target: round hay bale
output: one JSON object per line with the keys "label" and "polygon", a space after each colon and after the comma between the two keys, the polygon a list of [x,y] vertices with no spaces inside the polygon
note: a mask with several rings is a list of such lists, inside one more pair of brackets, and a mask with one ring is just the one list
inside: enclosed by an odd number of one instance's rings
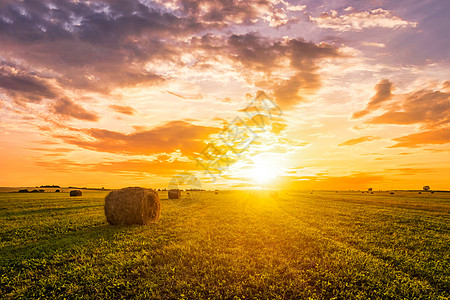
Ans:
{"label": "round hay bale", "polygon": [[79,190],[72,190],[71,192],[70,190],[70,195],[71,197],[76,196],[82,196],[82,192]]}
{"label": "round hay bale", "polygon": [[155,190],[137,187],[130,187],[111,191],[105,198],[105,214],[108,222],[112,225],[129,225],[133,224],[146,225],[158,221],[160,217],[161,206],[159,197]]}
{"label": "round hay bale", "polygon": [[168,198],[171,199],[179,199],[181,196],[181,190],[177,189],[170,189],[168,192]]}

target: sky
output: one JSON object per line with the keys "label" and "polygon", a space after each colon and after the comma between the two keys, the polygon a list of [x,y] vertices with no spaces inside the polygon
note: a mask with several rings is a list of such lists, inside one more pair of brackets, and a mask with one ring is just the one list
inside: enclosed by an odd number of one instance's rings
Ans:
{"label": "sky", "polygon": [[450,190],[450,34],[450,2],[446,0],[370,1],[205,0],[55,1],[0,1],[0,186],[22,186],[51,185],[119,188],[129,186],[164,188],[177,183],[185,187],[211,189],[276,188],[344,190],[353,189],[421,189],[425,184],[436,190]]}

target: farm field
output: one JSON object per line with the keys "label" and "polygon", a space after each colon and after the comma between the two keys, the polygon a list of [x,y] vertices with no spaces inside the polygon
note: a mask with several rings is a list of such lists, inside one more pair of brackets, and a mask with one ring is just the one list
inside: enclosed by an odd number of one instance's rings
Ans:
{"label": "farm field", "polygon": [[450,291],[450,193],[395,192],[393,196],[387,192],[362,193],[358,192],[278,192],[277,196],[266,192],[229,191],[192,193],[183,200],[167,200],[167,193],[160,193],[162,209],[160,222],[147,226],[112,226],[107,224],[103,210],[105,191],[83,191],[82,197],[69,197],[68,193],[0,193],[0,282],[1,298],[117,298],[194,299],[198,298],[225,299],[288,299],[293,298],[336,299],[449,299]]}

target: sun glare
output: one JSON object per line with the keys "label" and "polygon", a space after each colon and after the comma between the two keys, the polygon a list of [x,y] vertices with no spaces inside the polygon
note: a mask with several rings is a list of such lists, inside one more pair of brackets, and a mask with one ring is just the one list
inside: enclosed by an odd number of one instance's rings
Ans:
{"label": "sun glare", "polygon": [[275,159],[271,158],[258,157],[253,160],[253,167],[249,170],[249,175],[255,183],[260,184],[267,184],[271,182],[277,178],[281,173],[282,168]]}

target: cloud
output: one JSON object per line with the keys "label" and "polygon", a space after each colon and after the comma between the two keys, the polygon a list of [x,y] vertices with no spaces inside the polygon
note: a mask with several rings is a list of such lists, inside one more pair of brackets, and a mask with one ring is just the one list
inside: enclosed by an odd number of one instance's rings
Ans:
{"label": "cloud", "polygon": [[375,173],[357,172],[348,175],[340,176],[329,176],[325,175],[309,176],[302,176],[290,177],[286,178],[286,188],[303,189],[315,189],[319,190],[342,189],[346,190],[351,189],[367,189],[370,185],[380,183],[385,181],[386,177],[383,175]]}
{"label": "cloud", "polygon": [[439,129],[417,133],[392,139],[397,142],[397,143],[389,148],[407,147],[411,148],[415,148],[421,145],[432,144],[438,145],[439,144],[443,144],[450,143],[450,128],[443,128]]}
{"label": "cloud", "polygon": [[[242,73],[248,81],[264,89],[272,90],[275,97],[279,104],[285,108],[288,108],[302,100],[300,92],[309,92],[317,90],[320,86],[320,77],[317,72],[319,68],[318,64],[322,59],[340,56],[336,48],[327,44],[317,44],[298,39],[272,40],[253,33],[242,35],[231,35],[226,42],[225,46],[218,48],[217,41],[213,41],[209,36],[202,37],[202,47],[209,49],[219,49],[228,55],[228,57],[236,63],[237,71],[243,68]],[[255,80],[255,75],[262,72],[265,76],[259,80]]]}
{"label": "cloud", "polygon": [[159,40],[165,36],[177,37],[203,29],[194,19],[183,18],[159,10],[155,7],[148,7],[137,1],[115,2],[83,2],[59,1],[50,5],[44,1],[12,2],[0,7],[0,36],[2,43],[0,54],[6,57],[13,56],[25,64],[32,66],[35,71],[46,69],[61,85],[106,93],[112,88],[147,83],[155,83],[164,79],[144,69],[146,61],[156,56],[166,55],[164,45]]}
{"label": "cloud", "polygon": [[136,111],[135,109],[130,106],[112,105],[108,106],[115,111],[122,114],[129,115],[134,115]]}
{"label": "cloud", "polygon": [[65,153],[74,151],[74,149],[64,148],[24,148],[27,150],[39,151],[50,152]]}
{"label": "cloud", "polygon": [[158,160],[149,161],[143,160],[130,160],[126,161],[104,162],[89,166],[92,171],[96,171],[112,173],[133,172],[147,173],[152,174],[156,174],[159,176],[173,174],[174,171],[193,170],[196,166],[196,162],[174,160],[176,161]]}
{"label": "cloud", "polygon": [[361,45],[370,47],[385,48],[386,46],[386,45],[382,43],[372,42],[368,42],[365,41],[361,42]]}
{"label": "cloud", "polygon": [[80,131],[85,135],[85,139],[76,138],[71,135],[63,136],[57,136],[66,142],[80,147],[86,149],[103,152],[129,154],[146,155],[158,154],[163,152],[170,153],[177,150],[181,150],[186,155],[191,155],[195,152],[200,152],[205,145],[203,141],[207,139],[210,134],[219,132],[219,128],[196,125],[183,121],[172,121],[149,130],[135,132],[128,134],[102,129],[89,129]]}
{"label": "cloud", "polygon": [[[352,118],[360,118],[378,109],[383,109],[384,111],[381,115],[373,117],[365,122],[369,124],[390,124],[403,125],[420,124],[427,128],[443,126],[450,123],[450,92],[437,90],[426,89],[422,89],[402,94],[391,94],[393,83],[385,79],[379,82],[375,87],[376,93],[371,99],[367,106],[364,110],[354,113]],[[442,86],[445,88],[445,82]]]}
{"label": "cloud", "polygon": [[418,22],[407,21],[395,16],[392,11],[379,8],[367,11],[359,12],[354,12],[350,9],[345,11],[348,13],[339,15],[337,11],[331,10],[328,14],[327,12],[323,13],[318,17],[310,17],[311,21],[316,23],[321,28],[329,28],[338,31],[362,31],[363,29],[376,27],[383,28],[389,28],[396,29],[394,28],[416,27]]}
{"label": "cloud", "polygon": [[381,115],[368,120],[366,123],[375,124],[393,124],[402,125],[421,124],[426,128],[430,128],[442,126],[450,123],[450,92],[446,92],[427,90],[420,90],[395,97],[398,98],[391,107],[387,107],[387,111]]}
{"label": "cloud", "polygon": [[221,27],[234,24],[250,24],[254,23],[267,12],[273,10],[274,8],[273,2],[268,0],[251,0],[247,1],[231,0],[182,0],[178,1],[171,1],[175,3],[187,17],[197,20],[199,22]]}
{"label": "cloud", "polygon": [[378,109],[385,111],[378,115],[367,120],[363,123],[370,124],[418,125],[420,129],[425,131],[392,139],[397,143],[390,147],[415,147],[426,144],[444,144],[449,142],[450,108],[450,91],[445,91],[446,82],[442,84],[444,91],[427,89],[421,89],[401,94],[391,94],[393,83],[383,79],[375,88],[377,92],[364,110],[353,114],[353,118],[358,118],[366,115]]}
{"label": "cloud", "polygon": [[[337,49],[329,45],[311,43],[298,39],[281,39],[265,38],[253,33],[238,35],[223,30],[230,26],[240,24],[253,24],[264,17],[270,16],[274,26],[283,23],[285,12],[302,10],[304,6],[294,6],[284,1],[255,0],[251,1],[223,0],[205,1],[182,0],[147,2],[132,0],[124,2],[111,1],[105,2],[84,2],[60,1],[50,4],[44,1],[26,2],[9,2],[0,8],[0,37],[2,44],[0,55],[14,58],[37,76],[56,82],[61,89],[92,91],[108,95],[114,89],[139,85],[154,86],[173,78],[169,72],[157,72],[148,66],[155,64],[162,66],[173,64],[176,71],[182,68],[194,72],[203,67],[218,73],[211,61],[221,65],[231,64],[228,68],[239,72],[253,85],[270,90],[276,90],[280,103],[289,106],[302,99],[297,93],[316,90],[320,85],[318,62],[322,59],[339,56]],[[194,64],[183,59],[187,53],[192,53]],[[45,93],[42,83],[35,88]],[[264,76],[257,77],[256,72],[264,72]]]}
{"label": "cloud", "polygon": [[372,141],[380,139],[379,137],[371,136],[364,136],[362,137],[351,139],[339,144],[338,146],[350,146],[358,144],[365,142]]}
{"label": "cloud", "polygon": [[428,168],[413,168],[403,167],[401,168],[391,168],[384,170],[387,172],[391,174],[394,172],[398,173],[401,175],[410,175],[417,176],[417,174],[429,173],[433,173],[437,171],[436,169]]}
{"label": "cloud", "polygon": [[9,64],[3,61],[0,64],[0,88],[4,90],[9,95],[15,99],[28,102],[39,102],[43,99],[54,99],[57,95],[56,89],[45,79],[41,78],[35,74],[27,72],[26,70],[19,69],[17,66]]}
{"label": "cloud", "polygon": [[82,163],[72,160],[64,158],[57,158],[53,157],[39,158],[34,161],[35,165],[57,172],[73,172],[77,171],[96,172],[103,172],[111,174],[128,174],[132,173],[142,175],[155,175],[162,176],[171,175],[175,172],[180,172],[186,170],[193,170],[196,166],[196,162],[175,160],[166,160],[163,156],[159,156],[157,160],[148,160],[136,159],[121,161],[105,161],[97,163]]}
{"label": "cloud", "polygon": [[56,102],[53,106],[54,111],[55,113],[65,117],[69,117],[88,121],[98,121],[99,117],[98,115],[92,112],[87,112],[84,108],[68,99],[60,99],[60,100]]}
{"label": "cloud", "polygon": [[353,113],[353,118],[360,118],[368,114],[372,111],[380,107],[382,103],[390,99],[392,95],[391,91],[393,87],[393,83],[386,79],[382,79],[377,85],[376,83],[375,89],[376,93],[371,99],[367,106],[364,110],[357,112]]}

